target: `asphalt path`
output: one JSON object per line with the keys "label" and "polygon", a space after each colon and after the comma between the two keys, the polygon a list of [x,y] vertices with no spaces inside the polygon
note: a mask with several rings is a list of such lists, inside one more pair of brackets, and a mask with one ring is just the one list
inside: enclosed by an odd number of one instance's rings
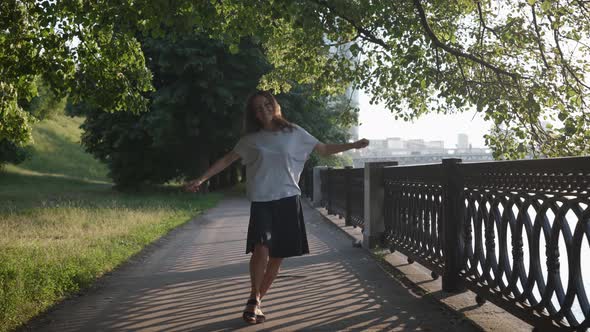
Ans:
{"label": "asphalt path", "polygon": [[93,288],[56,306],[52,310],[31,322],[24,330],[45,331],[291,331],[299,330],[321,331],[476,331],[475,327],[456,313],[429,298],[424,298],[413,292],[386,272],[367,251],[351,246],[351,240],[342,231],[325,221],[319,213],[304,203],[304,209],[311,254],[285,260],[280,274],[262,305],[268,320],[264,324],[248,325],[241,320],[241,313],[249,294],[248,256],[244,252],[250,204],[242,197],[228,197],[213,208],[184,225],[174,230],[115,271],[101,278]]}

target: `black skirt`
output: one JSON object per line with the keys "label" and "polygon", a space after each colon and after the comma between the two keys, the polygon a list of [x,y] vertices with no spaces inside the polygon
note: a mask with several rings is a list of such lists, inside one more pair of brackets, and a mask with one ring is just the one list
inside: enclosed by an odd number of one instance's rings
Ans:
{"label": "black skirt", "polygon": [[248,230],[246,253],[253,252],[255,244],[261,244],[266,245],[269,249],[269,256],[279,258],[304,255],[309,253],[309,250],[301,204],[299,195],[296,195],[272,201],[264,202],[251,202],[250,218]]}

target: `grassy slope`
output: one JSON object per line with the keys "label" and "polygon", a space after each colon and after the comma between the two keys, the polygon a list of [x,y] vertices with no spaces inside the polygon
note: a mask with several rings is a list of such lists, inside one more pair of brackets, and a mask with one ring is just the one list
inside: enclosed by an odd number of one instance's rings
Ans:
{"label": "grassy slope", "polygon": [[32,158],[19,165],[20,168],[43,173],[64,175],[81,179],[108,181],[107,172],[107,168],[102,164],[98,162],[89,154],[84,151],[80,144],[80,140],[81,130],[78,128],[84,119],[78,117],[74,118],[62,116],[58,116],[37,124],[33,133],[34,143],[31,147],[33,151]]}
{"label": "grassy slope", "polygon": [[137,194],[126,194],[113,191],[106,175],[107,169],[83,151],[79,144],[80,131],[78,127],[82,120],[59,116],[37,125],[34,131],[35,142],[31,159],[18,166],[8,165],[0,174],[0,228],[3,234],[0,238],[0,331],[10,330],[18,326],[64,297],[88,286],[99,276],[112,269],[148,244],[189,219],[203,209],[213,206],[219,199],[219,195],[195,195],[182,193],[174,188],[167,187]]}
{"label": "grassy slope", "polygon": [[29,146],[31,153],[31,158],[18,165],[7,165],[0,174],[0,186],[2,190],[0,194],[0,213],[16,209],[30,208],[45,205],[49,202],[70,197],[88,196],[92,197],[99,193],[106,193],[110,191],[112,186],[107,176],[108,171],[105,165],[97,161],[90,155],[84,152],[79,142],[81,133],[79,127],[83,119],[63,116],[56,116],[56,118],[48,119],[36,125],[33,132],[34,143]]}

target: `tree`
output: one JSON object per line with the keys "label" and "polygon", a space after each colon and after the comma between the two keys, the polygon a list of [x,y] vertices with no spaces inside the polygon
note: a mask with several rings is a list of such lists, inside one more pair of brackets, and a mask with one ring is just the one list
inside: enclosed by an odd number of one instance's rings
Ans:
{"label": "tree", "polygon": [[[181,38],[171,33],[163,38],[147,38],[143,43],[148,65],[154,75],[155,92],[150,96],[151,103],[148,111],[136,114],[125,112],[106,113],[83,104],[70,108],[70,114],[84,113],[86,117],[82,142],[87,150],[108,165],[113,180],[120,188],[132,188],[142,183],[163,183],[170,180],[199,175],[215,160],[231,150],[240,136],[246,98],[255,90],[261,76],[271,69],[259,46],[248,39],[241,41],[239,53],[231,54],[223,43],[198,34]],[[346,126],[356,122],[356,110],[345,106],[346,100],[322,97],[314,98],[309,87],[297,86],[292,91],[278,97],[285,115],[291,120],[304,126],[320,139],[342,141],[346,139]],[[241,167],[236,163],[228,171],[213,179],[212,189],[233,184],[237,181],[235,175]]]}
{"label": "tree", "polygon": [[108,165],[113,180],[121,187],[133,187],[145,182],[162,183],[172,179],[200,174],[212,161],[231,149],[239,136],[241,127],[243,104],[247,97],[255,88],[261,75],[268,70],[268,65],[258,47],[247,41],[241,44],[241,51],[236,54],[230,54],[222,43],[199,34],[180,38],[169,35],[162,38],[147,38],[143,43],[148,64],[154,75],[155,92],[150,96],[151,103],[148,111],[136,114],[126,112],[106,113],[96,109],[86,110],[86,119],[82,127],[84,132],[82,141],[86,149]]}
{"label": "tree", "polygon": [[[255,34],[261,37],[274,69],[261,80],[265,87],[288,90],[292,81],[313,83],[319,91],[327,93],[343,89],[349,82],[372,93],[374,102],[382,102],[400,118],[408,120],[429,112],[458,112],[474,107],[498,127],[487,136],[487,142],[496,152],[496,158],[521,157],[528,151],[537,156],[573,155],[590,153],[590,147],[585,143],[590,137],[589,99],[590,95],[590,4],[586,1],[567,1],[531,0],[525,1],[427,1],[421,0],[393,1],[366,1],[287,0],[281,1],[259,1],[252,5],[239,1],[213,2],[217,31],[230,41],[243,34]],[[330,48],[344,46],[344,52],[329,52]],[[526,147],[522,149],[503,149],[504,145]],[[515,135],[495,135],[507,129]]]}
{"label": "tree", "polygon": [[[95,3],[82,1],[26,1],[8,0],[0,4],[0,69],[0,120],[0,138],[11,137],[14,141],[25,140],[28,132],[26,115],[19,110],[16,100],[27,95],[31,75],[43,74],[60,91],[70,91],[72,98],[89,102],[107,111],[127,110],[140,111],[147,109],[146,92],[151,89],[150,77],[136,36],[145,34],[160,35],[171,26],[178,35],[195,30],[228,45],[231,52],[237,52],[242,36],[253,36],[261,41],[273,70],[262,77],[261,87],[285,92],[297,84],[310,84],[320,95],[341,94],[350,84],[366,90],[402,119],[408,120],[429,112],[458,112],[474,107],[497,126],[515,133],[511,136],[489,134],[488,145],[498,151],[497,157],[521,157],[526,150],[538,155],[556,156],[589,153],[586,141],[590,135],[588,111],[590,58],[590,3],[577,0],[478,1],[406,0],[402,1],[366,0],[265,0],[250,2],[240,0],[206,1],[175,0],[103,1]],[[512,146],[527,146],[523,151],[499,149],[506,143]],[[77,47],[72,47],[71,40],[81,40]]]}
{"label": "tree", "polygon": [[33,116],[24,110],[21,101],[29,102],[36,94],[35,81],[40,77],[50,86],[57,97],[63,97],[69,94],[73,101],[77,102],[81,100],[105,111],[128,110],[138,112],[147,109],[147,100],[143,94],[151,90],[151,76],[146,67],[140,46],[133,34],[138,24],[136,9],[132,9],[133,2],[117,2],[57,1],[7,0],[0,2],[0,141],[8,141],[12,144],[22,145],[30,141]]}
{"label": "tree", "polygon": [[[57,97],[49,85],[44,81],[38,77],[32,83],[30,87],[34,92],[35,96],[30,99],[17,100],[17,107],[21,109],[20,112],[26,116],[29,122],[42,120],[55,114],[62,113],[64,110],[67,97]],[[0,140],[0,168],[3,164],[8,163],[17,164],[23,162],[30,154],[28,148],[9,139],[5,138]],[[26,130],[30,130],[27,126]]]}

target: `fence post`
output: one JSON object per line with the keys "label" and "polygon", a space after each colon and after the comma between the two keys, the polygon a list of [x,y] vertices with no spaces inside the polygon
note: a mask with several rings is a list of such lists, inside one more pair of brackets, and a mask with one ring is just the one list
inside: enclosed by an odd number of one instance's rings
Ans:
{"label": "fence post", "polygon": [[456,158],[442,159],[443,174],[444,178],[442,182],[443,188],[443,214],[444,219],[442,225],[443,239],[444,269],[442,279],[442,285],[443,291],[457,293],[465,290],[465,284],[460,275],[464,262],[464,220],[463,183],[462,177],[459,168],[462,160]]}
{"label": "fence post", "polygon": [[[346,173],[345,174],[345,186],[346,190],[345,197],[345,226],[351,226],[352,224],[350,219],[351,211],[351,179],[350,174]],[[352,169],[352,166],[345,166],[344,169],[348,170]]]}
{"label": "fence post", "polygon": [[328,214],[333,214],[332,207],[332,181],[333,183],[332,177],[332,173],[333,167],[329,166],[327,169],[326,175],[327,185],[326,184],[327,192],[328,196],[326,200],[326,209]]}
{"label": "fence post", "polygon": [[313,170],[311,169],[307,169],[307,176],[306,178],[307,182],[306,186],[308,199],[311,201],[313,201]]}
{"label": "fence post", "polygon": [[381,241],[385,229],[384,224],[384,195],[383,172],[383,167],[388,166],[394,166],[398,164],[397,162],[366,162],[364,168],[364,219],[363,240],[362,244],[365,249],[374,249]]}
{"label": "fence post", "polygon": [[312,203],[313,207],[317,207],[321,206],[322,194],[321,188],[322,184],[320,173],[320,171],[325,169],[328,167],[324,166],[315,166],[313,169],[313,192],[312,199],[313,197]]}

